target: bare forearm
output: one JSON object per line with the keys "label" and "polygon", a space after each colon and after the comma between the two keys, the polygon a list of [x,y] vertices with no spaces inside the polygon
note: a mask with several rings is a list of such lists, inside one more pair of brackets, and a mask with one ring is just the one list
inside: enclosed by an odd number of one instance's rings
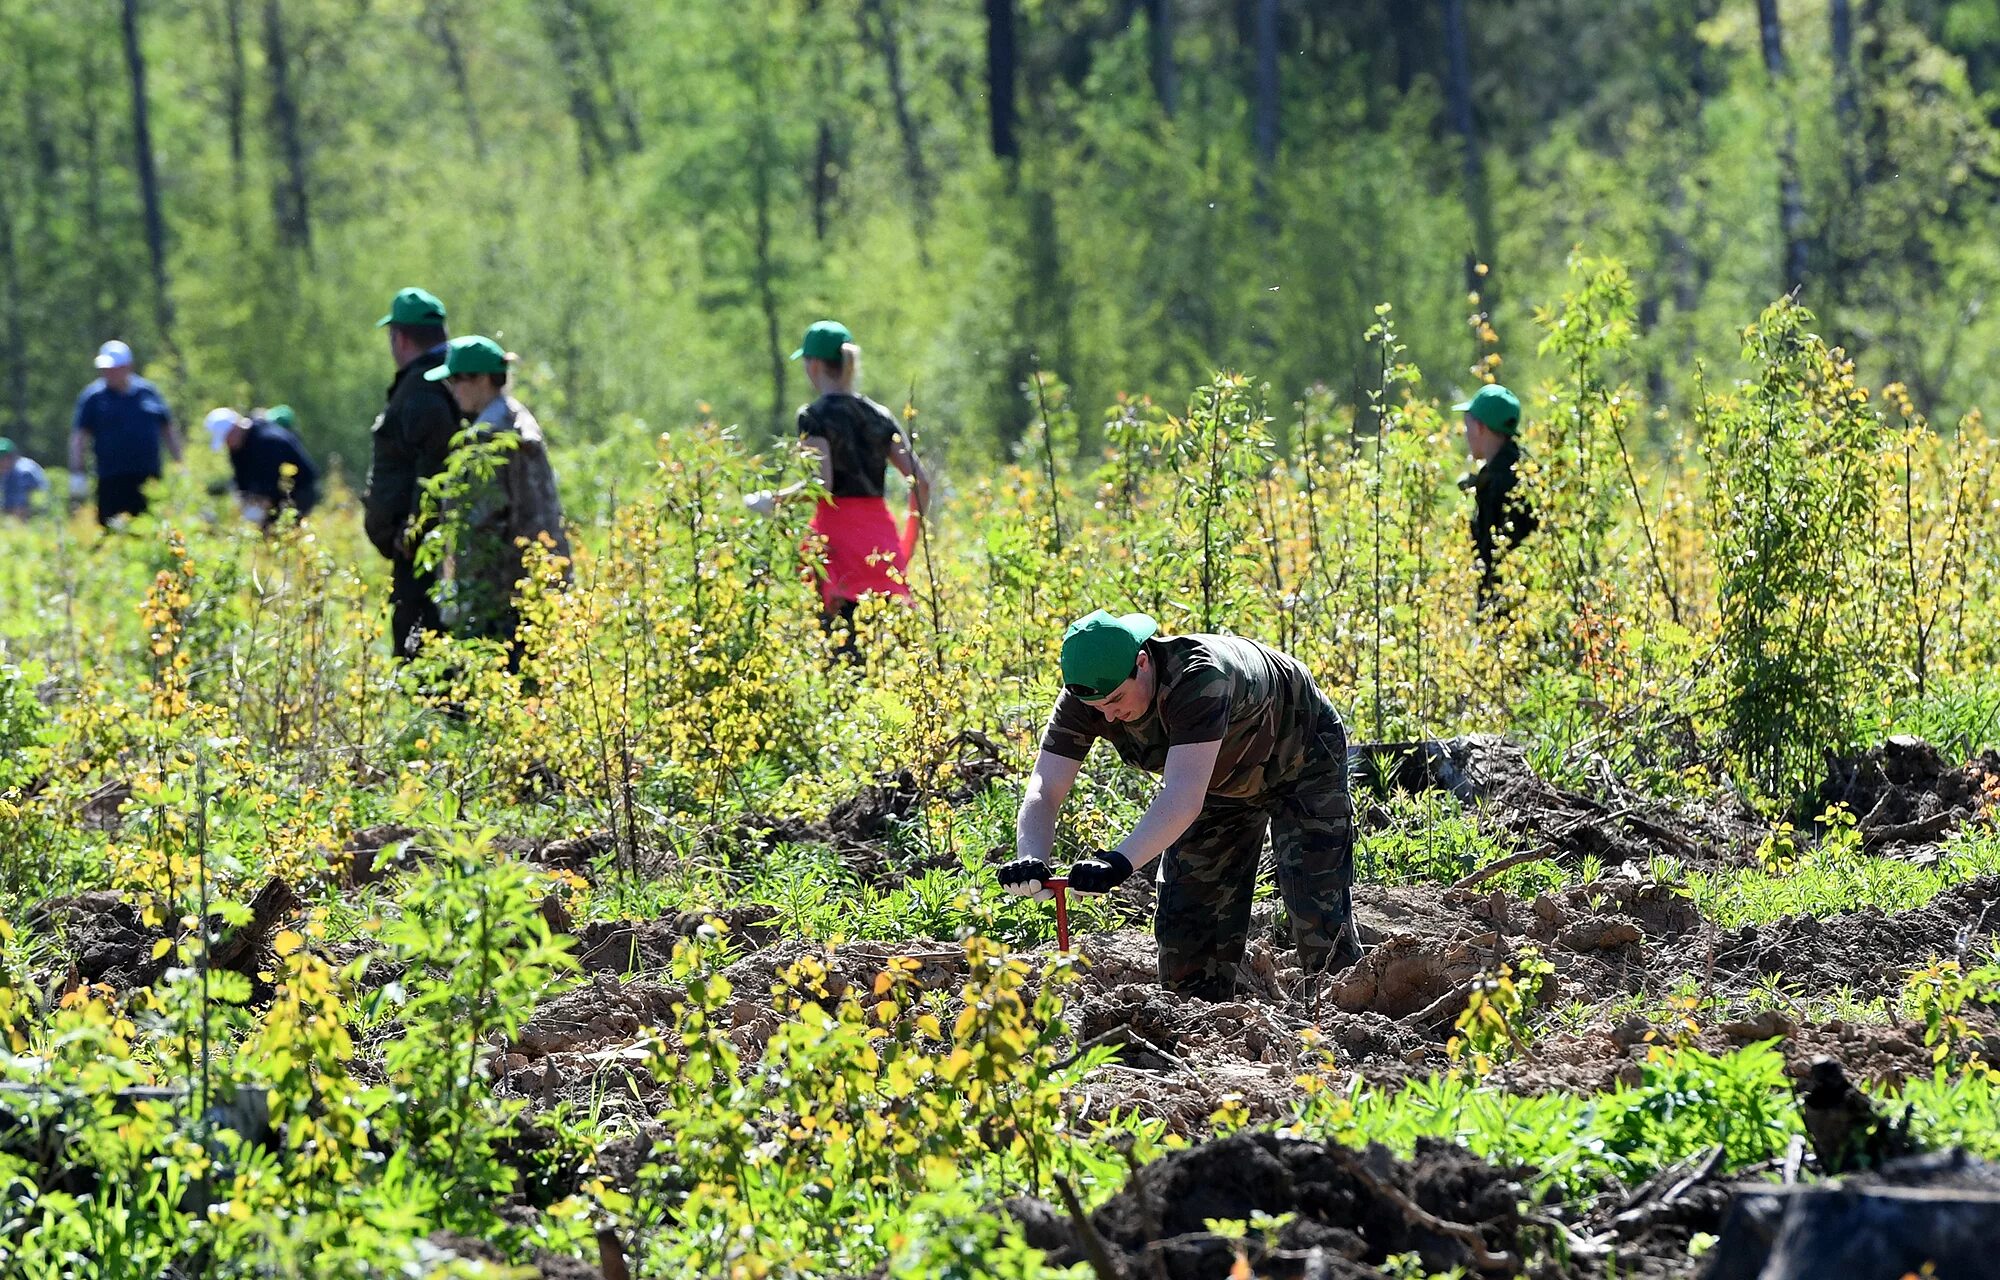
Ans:
{"label": "bare forearm", "polygon": [[1151,863],[1178,839],[1200,814],[1204,797],[1199,793],[1188,795],[1163,788],[1132,831],[1116,847],[1136,869]]}
{"label": "bare forearm", "polygon": [[1023,802],[1017,815],[1016,830],[1016,852],[1019,857],[1047,858],[1052,850],[1057,826],[1057,808],[1038,794],[1031,793]]}
{"label": "bare forearm", "polygon": [[177,427],[171,422],[161,428],[162,439],[171,458],[177,463],[182,461],[183,453],[182,440]]}
{"label": "bare forearm", "polygon": [[73,431],[69,439],[68,458],[69,469],[74,474],[82,474],[85,470],[85,434],[79,431]]}

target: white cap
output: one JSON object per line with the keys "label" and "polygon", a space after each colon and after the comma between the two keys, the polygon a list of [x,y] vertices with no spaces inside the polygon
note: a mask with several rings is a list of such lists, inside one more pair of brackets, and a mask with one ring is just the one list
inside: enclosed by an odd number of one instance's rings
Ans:
{"label": "white cap", "polygon": [[206,416],[204,424],[211,438],[212,451],[222,452],[226,445],[226,438],[231,430],[237,426],[242,419],[240,414],[232,408],[220,407],[210,411]]}
{"label": "white cap", "polygon": [[104,343],[100,348],[94,362],[97,369],[102,370],[132,366],[134,361],[132,350],[125,342],[113,339]]}

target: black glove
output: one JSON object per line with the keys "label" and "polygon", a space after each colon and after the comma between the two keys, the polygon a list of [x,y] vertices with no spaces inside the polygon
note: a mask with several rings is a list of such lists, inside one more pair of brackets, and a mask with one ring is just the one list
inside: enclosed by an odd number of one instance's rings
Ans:
{"label": "black glove", "polygon": [[1115,850],[1101,850],[1087,858],[1078,861],[1071,866],[1068,883],[1070,887],[1081,893],[1106,893],[1125,881],[1133,871],[1132,864],[1124,854]]}
{"label": "black glove", "polygon": [[1046,901],[1054,899],[1053,891],[1045,884],[1052,876],[1052,871],[1046,862],[1039,858],[1020,857],[1007,862],[998,870],[998,880],[1003,889],[1012,894]]}

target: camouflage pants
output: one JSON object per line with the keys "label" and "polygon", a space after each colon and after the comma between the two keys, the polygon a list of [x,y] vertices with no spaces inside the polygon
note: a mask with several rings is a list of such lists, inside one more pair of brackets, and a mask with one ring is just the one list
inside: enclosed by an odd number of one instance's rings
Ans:
{"label": "camouflage pants", "polygon": [[1246,944],[1255,882],[1267,830],[1271,836],[1278,886],[1288,913],[1302,968],[1308,972],[1337,971],[1361,957],[1351,917],[1354,830],[1348,782],[1345,731],[1329,705],[1317,725],[1318,744],[1299,776],[1255,799],[1240,800],[1211,796],[1200,815],[1163,856],[1155,925],[1160,982],[1171,991],[1217,1000],[1231,999]]}

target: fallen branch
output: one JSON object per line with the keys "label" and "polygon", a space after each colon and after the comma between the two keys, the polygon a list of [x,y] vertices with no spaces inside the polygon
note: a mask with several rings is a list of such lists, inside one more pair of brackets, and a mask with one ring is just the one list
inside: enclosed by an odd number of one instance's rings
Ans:
{"label": "fallen branch", "polygon": [[1458,1242],[1464,1246],[1473,1266],[1480,1271],[1497,1272],[1513,1272],[1519,1270],[1519,1262],[1510,1251],[1495,1253],[1489,1250],[1481,1233],[1474,1227],[1440,1218],[1422,1207],[1401,1190],[1377,1177],[1351,1149],[1329,1143],[1326,1148],[1347,1172],[1371,1192],[1396,1208],[1411,1224]]}
{"label": "fallen branch", "polygon": [[1545,844],[1532,849],[1505,856],[1475,871],[1446,888],[1446,893],[1475,888],[1494,876],[1518,866],[1558,857],[1562,851],[1555,844]]}
{"label": "fallen branch", "polygon": [[1628,806],[1589,814],[1577,818],[1553,833],[1544,844],[1500,858],[1447,887],[1446,892],[1472,889],[1499,873],[1517,866],[1558,857],[1564,852],[1559,846],[1559,842],[1592,824],[1630,821],[1635,815]]}
{"label": "fallen branch", "polygon": [[1089,1219],[1068,1179],[1060,1174],[1054,1174],[1054,1182],[1074,1226],[1079,1245],[1095,1276],[1100,1280],[1123,1280],[1122,1272],[1110,1255],[1108,1247]]}
{"label": "fallen branch", "polygon": [[251,920],[212,945],[207,959],[214,968],[230,970],[249,976],[255,972],[267,941],[282,921],[302,908],[302,904],[287,882],[274,876],[250,902]]}
{"label": "fallen branch", "polygon": [[616,1232],[611,1226],[605,1225],[597,1228],[595,1236],[600,1262],[600,1270],[604,1280],[630,1280],[629,1268]]}

